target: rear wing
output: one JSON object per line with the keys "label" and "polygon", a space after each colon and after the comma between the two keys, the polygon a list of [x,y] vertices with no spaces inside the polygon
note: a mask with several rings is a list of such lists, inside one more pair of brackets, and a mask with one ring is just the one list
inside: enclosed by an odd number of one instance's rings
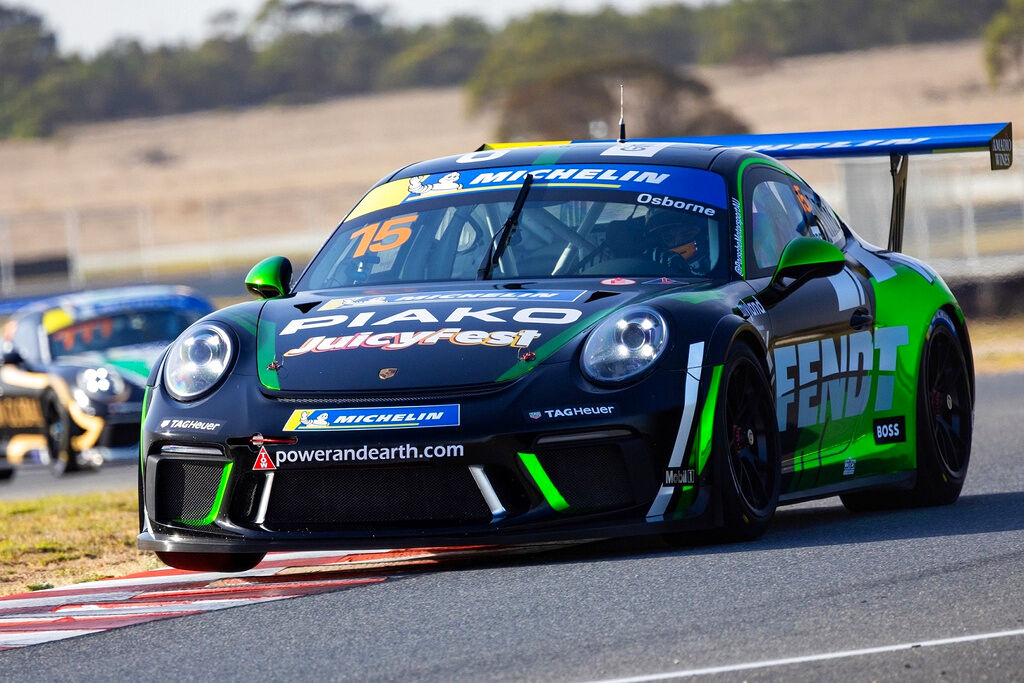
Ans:
{"label": "rear wing", "polygon": [[[893,198],[888,246],[889,251],[898,251],[902,249],[909,155],[989,151],[991,170],[1009,169],[1012,164],[1013,148],[1011,122],[996,123],[829,131],[794,133],[633,139],[628,142],[672,142],[734,147],[759,152],[778,159],[812,159],[889,156],[893,185]],[[484,145],[479,149],[490,149],[528,144],[572,144],[595,141],[589,140],[576,140],[545,143],[513,143]]]}
{"label": "rear wing", "polygon": [[889,156],[893,187],[893,197],[887,250],[898,252],[902,250],[909,155],[989,151],[991,170],[1009,169],[1013,159],[1012,123],[996,123],[811,132],[753,135],[738,135],[680,138],[665,138],[660,141],[685,142],[718,145],[748,149],[781,159],[792,158],[833,158]]}
{"label": "rear wing", "polygon": [[1012,123],[976,124],[894,128],[752,135],[738,135],[658,139],[664,141],[708,144],[744,148],[778,158],[833,158],[988,151],[992,170],[1008,169],[1012,164]]}

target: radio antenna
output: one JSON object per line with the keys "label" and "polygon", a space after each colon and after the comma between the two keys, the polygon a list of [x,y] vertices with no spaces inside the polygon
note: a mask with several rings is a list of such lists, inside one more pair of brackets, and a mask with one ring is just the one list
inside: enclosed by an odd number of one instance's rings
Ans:
{"label": "radio antenna", "polygon": [[620,82],[620,109],[619,132],[618,142],[621,143],[625,142],[626,138],[626,133],[624,117],[624,86]]}

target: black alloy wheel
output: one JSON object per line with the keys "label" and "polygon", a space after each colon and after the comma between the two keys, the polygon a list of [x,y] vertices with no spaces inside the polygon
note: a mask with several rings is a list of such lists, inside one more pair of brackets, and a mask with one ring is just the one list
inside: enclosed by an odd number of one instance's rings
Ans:
{"label": "black alloy wheel", "polygon": [[774,514],[778,501],[781,478],[781,464],[779,438],[774,406],[768,381],[760,363],[748,347],[740,346],[731,352],[723,370],[718,420],[716,426],[719,432],[716,442],[717,455],[716,462],[724,465],[721,480],[727,536],[737,540],[751,540],[763,534]]}
{"label": "black alloy wheel", "polygon": [[942,505],[954,502],[959,496],[966,477],[970,456],[973,427],[973,398],[971,390],[971,379],[962,347],[951,321],[945,313],[940,312],[933,321],[923,351],[917,413],[917,481],[914,493],[914,502],[919,505]]}

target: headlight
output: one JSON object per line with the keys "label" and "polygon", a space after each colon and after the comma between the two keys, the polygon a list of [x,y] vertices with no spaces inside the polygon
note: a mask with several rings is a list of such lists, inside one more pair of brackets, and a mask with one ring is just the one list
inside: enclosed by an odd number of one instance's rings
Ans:
{"label": "headlight", "polygon": [[588,379],[598,383],[618,383],[637,377],[652,367],[667,346],[668,332],[664,318],[657,312],[647,307],[637,306],[624,309],[606,319],[592,331],[584,344],[581,359],[581,368]]}
{"label": "headlight", "polygon": [[[100,367],[98,368],[90,368],[79,371],[76,377],[77,388],[89,398],[101,401],[108,401],[122,394],[125,388],[124,382],[118,373],[111,369]],[[81,404],[82,400],[78,398],[76,391],[76,399]]]}
{"label": "headlight", "polygon": [[230,334],[220,326],[210,323],[200,323],[189,329],[169,347],[164,363],[164,387],[172,397],[180,401],[188,401],[198,398],[212,389],[228,370],[233,357],[234,350]]}

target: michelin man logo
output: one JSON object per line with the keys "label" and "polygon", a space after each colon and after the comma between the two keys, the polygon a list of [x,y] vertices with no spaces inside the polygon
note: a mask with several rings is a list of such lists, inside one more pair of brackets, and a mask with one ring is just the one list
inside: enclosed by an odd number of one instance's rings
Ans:
{"label": "michelin man logo", "polygon": [[323,412],[319,413],[314,419],[310,420],[309,417],[315,411],[303,411],[300,415],[300,422],[302,426],[313,427],[325,427],[329,426],[328,421],[328,415]]}
{"label": "michelin man logo", "polygon": [[459,172],[451,172],[439,178],[438,182],[424,185],[422,181],[429,177],[425,175],[409,178],[409,192],[412,194],[422,195],[446,192],[452,192],[460,190],[464,187],[458,182],[460,178]]}

